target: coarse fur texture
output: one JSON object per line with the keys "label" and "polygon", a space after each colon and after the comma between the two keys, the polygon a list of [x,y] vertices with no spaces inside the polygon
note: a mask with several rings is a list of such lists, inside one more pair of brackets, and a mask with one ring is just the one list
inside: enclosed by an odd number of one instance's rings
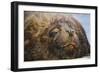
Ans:
{"label": "coarse fur texture", "polygon": [[82,24],[71,15],[67,15],[63,13],[55,13],[39,12],[25,11],[24,14],[24,61],[28,61],[41,60],[52,60],[67,59],[82,58],[80,57],[89,56],[90,54],[90,45],[87,39],[86,34],[82,26],[80,25]]}

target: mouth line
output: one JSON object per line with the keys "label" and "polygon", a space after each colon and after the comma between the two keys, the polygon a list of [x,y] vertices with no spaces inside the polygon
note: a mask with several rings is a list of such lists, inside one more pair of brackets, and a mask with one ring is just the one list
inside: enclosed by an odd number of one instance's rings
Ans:
{"label": "mouth line", "polygon": [[72,48],[76,48],[76,44],[75,43],[71,43],[69,44],[65,44],[61,47],[64,48],[68,47]]}

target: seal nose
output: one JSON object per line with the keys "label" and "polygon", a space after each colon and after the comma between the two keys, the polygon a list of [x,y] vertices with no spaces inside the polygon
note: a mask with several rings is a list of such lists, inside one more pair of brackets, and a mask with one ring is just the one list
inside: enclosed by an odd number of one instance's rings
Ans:
{"label": "seal nose", "polygon": [[79,39],[76,33],[74,31],[71,44],[73,45],[73,48],[77,48],[79,45]]}

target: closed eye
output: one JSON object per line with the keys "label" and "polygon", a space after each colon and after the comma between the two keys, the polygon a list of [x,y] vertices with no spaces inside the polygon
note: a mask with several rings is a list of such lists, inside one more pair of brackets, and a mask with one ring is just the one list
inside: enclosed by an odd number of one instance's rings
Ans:
{"label": "closed eye", "polygon": [[66,32],[70,35],[68,36],[73,36],[73,31],[70,31],[66,30]]}
{"label": "closed eye", "polygon": [[58,32],[50,32],[49,35],[50,37],[54,37],[57,33]]}
{"label": "closed eye", "polygon": [[60,31],[58,30],[60,29],[56,28],[52,30],[49,34],[50,37],[55,37],[55,35]]}

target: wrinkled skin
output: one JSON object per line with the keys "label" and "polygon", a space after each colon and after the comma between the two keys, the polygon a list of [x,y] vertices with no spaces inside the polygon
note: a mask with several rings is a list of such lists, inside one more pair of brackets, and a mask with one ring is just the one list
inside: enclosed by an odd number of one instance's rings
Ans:
{"label": "wrinkled skin", "polygon": [[[49,30],[50,37],[54,39],[53,40],[50,44],[51,44],[50,47],[51,48],[50,51],[52,48],[52,52],[55,52],[53,53],[58,55],[56,56],[59,56],[60,59],[67,58],[72,58],[79,57],[80,53],[79,55],[80,51],[79,46],[80,44],[79,39],[75,31],[76,30],[66,30],[68,29],[64,28],[64,25],[68,25],[69,24],[65,23],[65,21],[62,22],[61,19],[57,21],[56,22],[57,25],[53,27],[53,30],[52,28],[50,32]],[[72,29],[69,27],[68,27],[68,28]],[[59,22],[61,21],[62,23]],[[64,53],[61,53],[62,52]]]}
{"label": "wrinkled skin", "polygon": [[[32,16],[28,16],[26,17],[25,18],[26,22],[25,20],[24,38],[25,36],[24,41],[24,48],[25,46],[24,53],[24,59],[25,61],[42,60],[48,60],[65,59],[71,59],[78,58],[86,56],[89,56],[90,52],[90,46],[88,41],[84,30],[81,25],[76,19],[71,16],[66,17],[62,15],[59,15],[53,19],[53,21],[49,20],[51,19],[52,19],[52,18],[45,14],[40,14],[40,15],[36,16],[38,17]],[[35,18],[39,19],[40,16],[43,19],[37,20]],[[46,17],[50,18],[47,20],[46,21]],[[44,18],[44,15],[47,16],[45,17]],[[32,14],[34,15],[34,13]],[[54,17],[53,15],[52,17]],[[31,17],[29,18],[27,17]],[[43,25],[44,23],[44,27]]]}

